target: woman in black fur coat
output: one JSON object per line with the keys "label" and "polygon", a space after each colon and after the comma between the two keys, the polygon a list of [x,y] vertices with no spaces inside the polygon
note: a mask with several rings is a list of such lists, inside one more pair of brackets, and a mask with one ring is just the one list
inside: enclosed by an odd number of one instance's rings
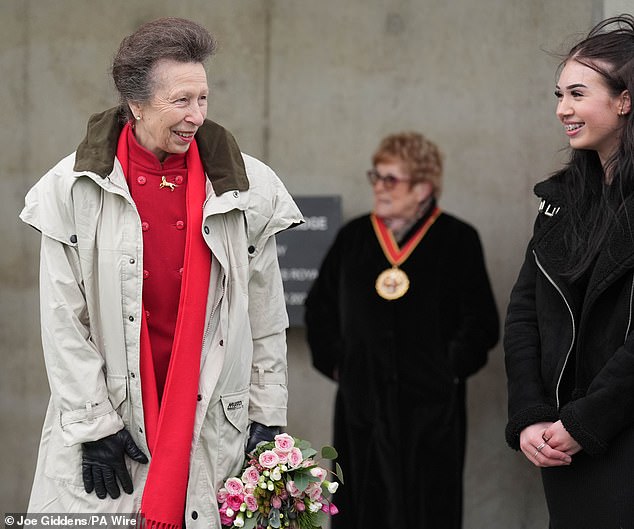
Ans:
{"label": "woman in black fur coat", "polygon": [[540,468],[550,515],[550,529],[612,529],[634,527],[634,336],[633,329],[634,277],[634,129],[631,98],[634,87],[634,17],[626,15],[606,20],[592,29],[588,36],[572,48],[563,61],[555,92],[558,101],[556,113],[570,142],[571,156],[567,165],[549,179],[535,186],[535,192],[541,200],[534,230],[519,277],[511,295],[505,327],[505,345],[509,400],[509,420],[506,430],[507,441],[514,449],[521,449],[528,460]]}
{"label": "woman in black fur coat", "polygon": [[373,158],[373,168],[368,174],[375,198],[373,212],[353,220],[341,229],[306,300],[307,335],[316,368],[339,383],[335,414],[335,443],[346,480],[334,498],[340,513],[332,519],[333,528],[352,529],[370,528],[457,529],[462,525],[462,478],[465,438],[465,379],[485,365],[488,350],[498,341],[498,315],[487,276],[479,236],[473,227],[440,210],[435,202],[441,187],[442,163],[438,147],[418,133],[401,133],[384,138]]}

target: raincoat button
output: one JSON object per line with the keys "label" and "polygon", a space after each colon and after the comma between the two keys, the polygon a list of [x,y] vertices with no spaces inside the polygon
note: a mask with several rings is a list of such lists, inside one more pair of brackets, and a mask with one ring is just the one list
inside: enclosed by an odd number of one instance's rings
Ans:
{"label": "raincoat button", "polygon": [[176,222],[176,229],[180,230],[184,229],[185,225],[184,221],[180,220]]}
{"label": "raincoat button", "polygon": [[233,197],[237,199],[239,197],[239,193],[238,191],[234,191],[233,193]]}
{"label": "raincoat button", "polygon": [[142,225],[142,231],[148,231],[149,229],[149,223],[147,222],[142,222],[141,227]]}
{"label": "raincoat button", "polygon": [[148,270],[144,270],[143,273],[143,277],[144,279],[148,279],[150,275],[150,272]]}
{"label": "raincoat button", "polygon": [[133,322],[134,320],[134,316],[129,316],[129,321]]}
{"label": "raincoat button", "polygon": [[200,394],[197,395],[197,400],[200,401],[202,400],[202,395]]}
{"label": "raincoat button", "polygon": [[209,234],[210,232],[209,227],[205,226],[204,229],[205,234]]}
{"label": "raincoat button", "polygon": [[179,175],[177,175],[174,180],[175,183],[179,185],[183,183],[183,176]]}
{"label": "raincoat button", "polygon": [[147,180],[145,176],[139,176],[137,179],[137,181],[139,185],[143,185],[145,184]]}
{"label": "raincoat button", "polygon": [[70,236],[70,242],[74,244],[77,243],[77,236],[74,234]]}
{"label": "raincoat button", "polygon": [[251,245],[248,247],[248,251],[251,255],[252,254],[255,252],[255,246]]}
{"label": "raincoat button", "polygon": [[223,346],[224,345],[224,341],[221,339],[219,343],[220,346]]}
{"label": "raincoat button", "polygon": [[133,258],[132,257],[129,261],[130,264],[135,264],[135,259]]}
{"label": "raincoat button", "polygon": [[130,375],[131,378],[135,378],[135,376],[136,376],[134,372],[131,372]]}
{"label": "raincoat button", "polygon": [[198,518],[198,514],[197,511],[193,511],[191,514],[192,519],[196,520]]}

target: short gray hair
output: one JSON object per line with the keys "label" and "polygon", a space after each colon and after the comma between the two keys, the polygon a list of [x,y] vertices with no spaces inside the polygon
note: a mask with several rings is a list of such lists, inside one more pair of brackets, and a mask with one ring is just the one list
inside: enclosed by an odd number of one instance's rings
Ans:
{"label": "short gray hair", "polygon": [[135,32],[123,39],[113,61],[112,68],[112,76],[119,95],[122,114],[129,120],[133,118],[127,102],[132,101],[141,103],[148,102],[154,93],[154,80],[152,76],[154,65],[163,58],[185,63],[202,63],[214,53],[217,45],[215,39],[203,26],[186,19],[169,17],[154,20],[141,25]]}

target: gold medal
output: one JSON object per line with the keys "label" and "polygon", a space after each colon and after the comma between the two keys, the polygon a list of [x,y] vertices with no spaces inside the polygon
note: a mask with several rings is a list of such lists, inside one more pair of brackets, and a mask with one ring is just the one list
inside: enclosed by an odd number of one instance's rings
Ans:
{"label": "gold medal", "polygon": [[386,258],[392,266],[380,273],[375,282],[375,289],[379,296],[387,300],[399,299],[408,292],[410,285],[408,275],[398,267],[404,263],[423,238],[429,229],[441,213],[439,208],[435,207],[427,219],[414,235],[407,242],[403,248],[399,248],[391,232],[381,219],[372,214],[371,219],[375,233]]}
{"label": "gold medal", "polygon": [[393,300],[401,297],[409,290],[409,279],[406,273],[397,267],[395,265],[394,267],[383,271],[377,278],[375,286],[378,295],[387,300]]}

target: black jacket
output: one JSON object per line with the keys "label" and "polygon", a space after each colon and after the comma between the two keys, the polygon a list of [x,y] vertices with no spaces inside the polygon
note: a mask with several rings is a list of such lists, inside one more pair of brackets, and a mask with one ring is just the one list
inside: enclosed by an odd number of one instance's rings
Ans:
{"label": "black jacket", "polygon": [[569,214],[563,200],[561,177],[554,177],[537,185],[534,192],[542,199],[534,230],[519,277],[512,291],[506,319],[504,340],[509,400],[509,420],[506,430],[507,443],[515,449],[519,449],[519,435],[525,427],[536,422],[561,420],[566,429],[588,454],[595,455],[605,452],[614,438],[634,422],[634,337],[632,330],[634,283],[634,235],[627,219],[634,219],[634,197],[628,198],[596,259],[585,286],[565,280],[562,275],[565,263],[563,239],[567,229],[571,229]]}

